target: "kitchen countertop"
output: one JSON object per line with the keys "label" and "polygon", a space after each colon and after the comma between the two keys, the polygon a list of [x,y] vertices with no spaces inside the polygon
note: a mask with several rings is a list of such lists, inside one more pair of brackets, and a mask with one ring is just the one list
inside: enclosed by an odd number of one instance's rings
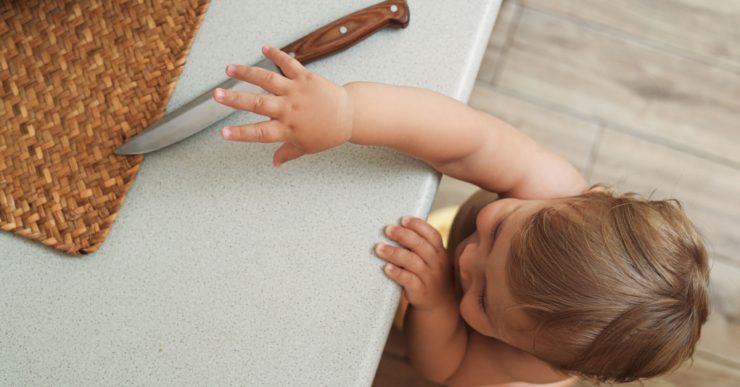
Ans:
{"label": "kitchen countertop", "polygon": [[[108,238],[96,254],[72,258],[9,233],[0,233],[0,385],[168,385],[213,384],[363,386],[372,383],[401,291],[382,272],[383,262],[372,253],[373,246],[384,239],[382,229],[407,214],[426,218],[440,177],[425,164],[389,149],[348,144],[317,155],[306,156],[276,169],[270,164],[276,145],[233,143],[220,139],[221,126],[258,121],[259,117],[241,111],[175,146],[147,155]],[[385,29],[343,52],[306,67],[340,84],[361,80],[422,87],[467,101],[501,1],[480,0],[460,2],[411,0],[411,22],[405,30]],[[170,111],[223,80],[226,63],[253,63],[261,58],[260,48],[264,43],[279,47],[339,17],[377,2],[320,0],[304,1],[212,0],[168,107]]]}

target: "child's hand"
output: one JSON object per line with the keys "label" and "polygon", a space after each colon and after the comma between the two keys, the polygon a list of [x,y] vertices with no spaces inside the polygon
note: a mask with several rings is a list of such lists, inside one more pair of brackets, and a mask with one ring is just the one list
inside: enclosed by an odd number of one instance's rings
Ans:
{"label": "child's hand", "polygon": [[349,95],[344,88],[306,69],[296,60],[277,48],[263,47],[263,54],[281,69],[285,76],[261,68],[237,65],[228,65],[226,73],[231,77],[256,85],[273,94],[271,95],[237,92],[220,89],[214,90],[214,99],[224,105],[270,117],[270,120],[257,123],[223,128],[222,135],[227,140],[269,143],[276,142],[285,142],[274,154],[273,164],[277,166],[308,153],[317,153],[348,141],[351,137],[353,113]]}
{"label": "child's hand", "polygon": [[450,302],[455,303],[455,295],[452,268],[443,245],[441,236],[432,226],[420,219],[416,218],[404,217],[401,222],[401,226],[387,226],[386,235],[403,247],[398,247],[381,244],[376,245],[376,252],[380,257],[389,262],[385,268],[385,273],[394,281],[404,288],[405,295],[411,305],[418,309],[432,309]]}

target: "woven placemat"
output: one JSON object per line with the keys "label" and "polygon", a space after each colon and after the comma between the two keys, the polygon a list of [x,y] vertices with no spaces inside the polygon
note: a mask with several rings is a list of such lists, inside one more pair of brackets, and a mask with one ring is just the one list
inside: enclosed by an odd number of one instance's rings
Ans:
{"label": "woven placemat", "polygon": [[62,1],[58,0],[6,1],[0,3],[0,228],[74,255],[96,252],[108,233],[144,156],[116,156],[112,152],[127,139],[140,132],[164,115],[166,105],[185,62],[189,49],[210,0],[92,0]]}

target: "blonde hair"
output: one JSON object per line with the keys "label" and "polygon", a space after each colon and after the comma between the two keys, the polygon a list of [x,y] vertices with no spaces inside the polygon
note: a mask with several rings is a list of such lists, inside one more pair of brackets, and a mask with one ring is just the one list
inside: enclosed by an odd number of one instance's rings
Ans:
{"label": "blonde hair", "polygon": [[605,382],[626,382],[662,374],[674,369],[691,356],[709,312],[708,299],[709,267],[707,253],[702,240],[676,200],[645,200],[632,193],[617,196],[602,186],[580,196],[564,199],[563,205],[543,209],[532,215],[512,244],[508,270],[508,285],[514,299],[536,324],[534,354],[561,370]]}

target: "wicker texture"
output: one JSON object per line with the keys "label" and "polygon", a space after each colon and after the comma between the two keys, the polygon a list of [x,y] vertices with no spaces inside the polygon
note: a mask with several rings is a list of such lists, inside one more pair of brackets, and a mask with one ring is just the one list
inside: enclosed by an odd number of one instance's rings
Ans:
{"label": "wicker texture", "polygon": [[208,0],[83,0],[75,1],[0,1],[0,229],[31,239],[73,255],[88,254],[98,249],[108,233],[144,156],[116,156],[112,152],[127,139],[140,132],[164,115],[165,108],[208,4]]}

